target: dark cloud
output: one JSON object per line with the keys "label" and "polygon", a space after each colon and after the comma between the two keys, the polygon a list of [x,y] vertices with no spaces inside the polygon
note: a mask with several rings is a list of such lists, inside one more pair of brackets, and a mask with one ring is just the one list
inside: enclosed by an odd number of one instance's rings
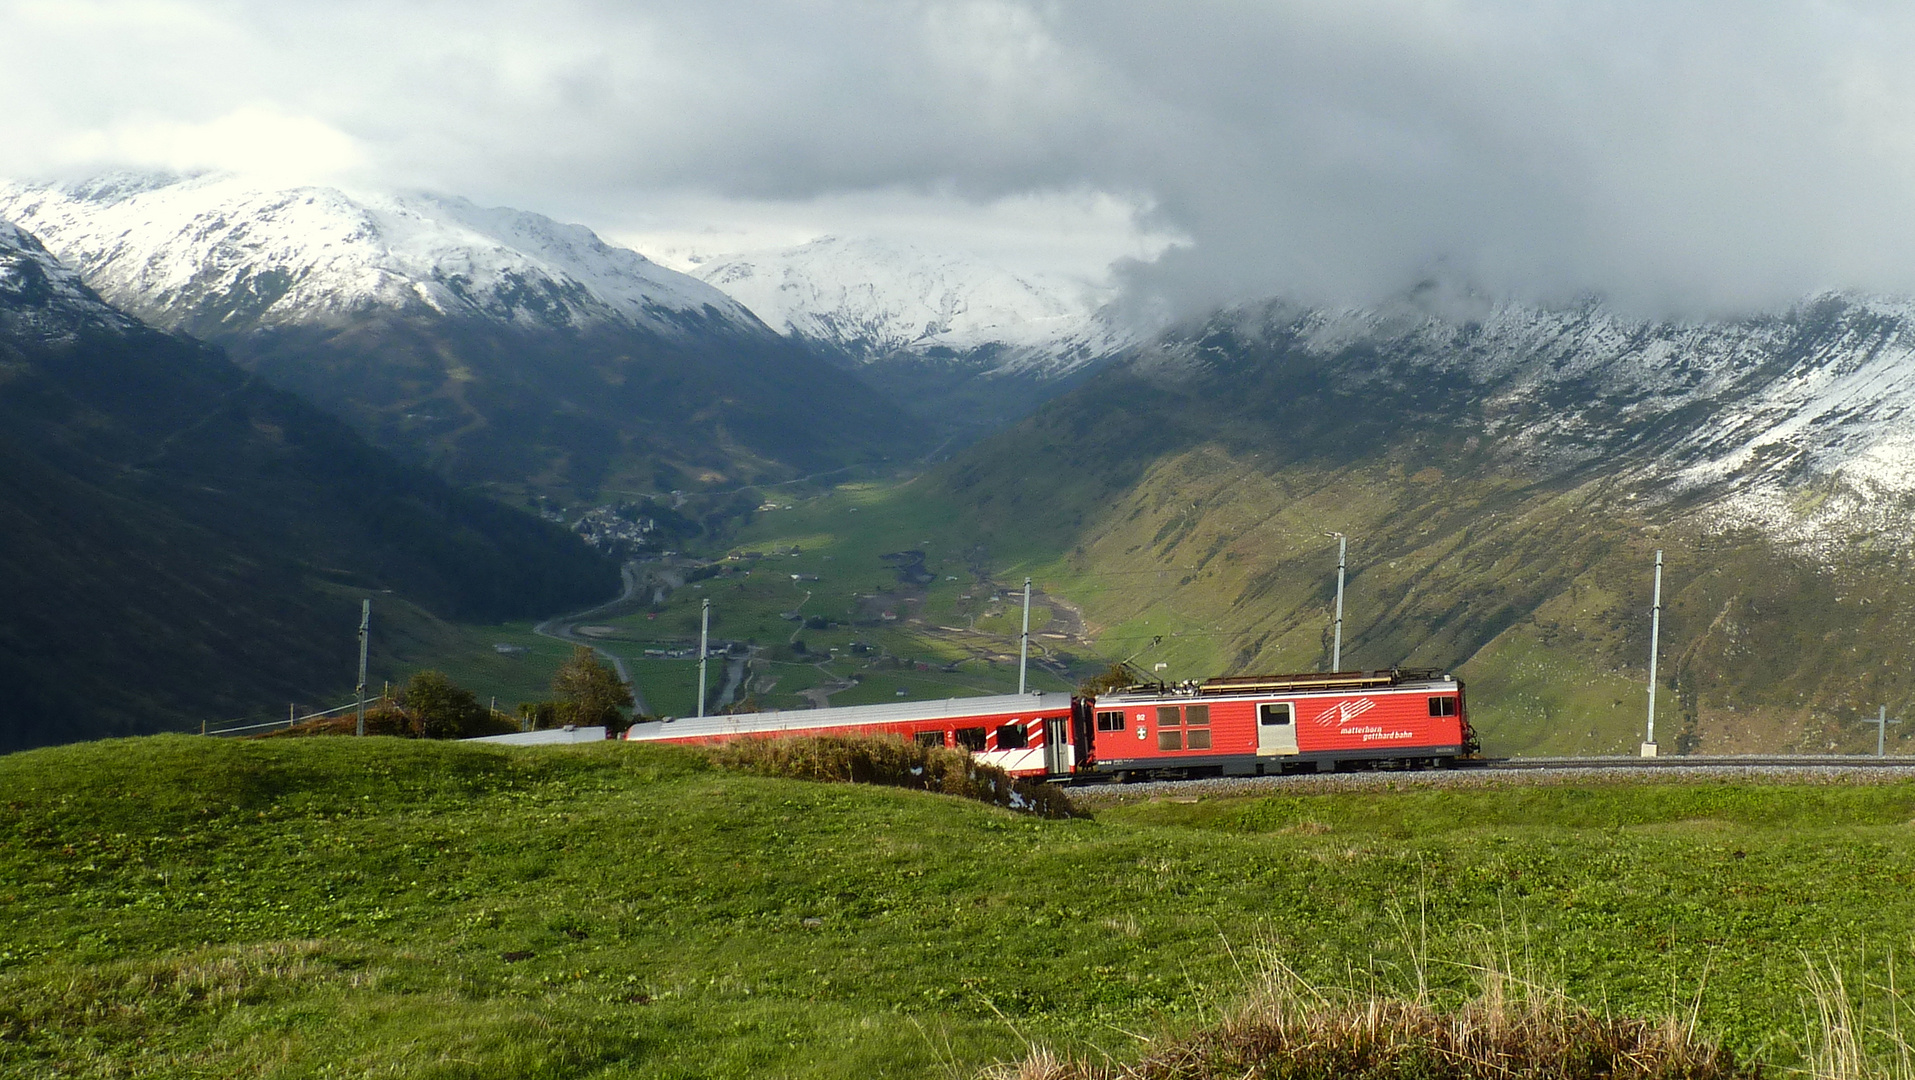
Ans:
{"label": "dark cloud", "polygon": [[1263,294],[1364,301],[1437,273],[1503,292],[1551,298],[1598,291],[1638,305],[1687,309],[1769,304],[1827,287],[1915,293],[1915,12],[1891,4],[1680,2],[1154,2],[1103,0],[848,3],[262,3],[64,1],[0,4],[0,34],[14,43],[0,85],[13,107],[0,125],[0,169],[34,172],[107,163],[283,165],[290,172],[440,188],[601,223],[630,221],[633,207],[666,198],[795,206],[895,192],[962,207],[1045,194],[1101,192],[1148,208],[1140,227],[1186,236],[1190,243],[1126,273],[1135,289],[1182,307]]}

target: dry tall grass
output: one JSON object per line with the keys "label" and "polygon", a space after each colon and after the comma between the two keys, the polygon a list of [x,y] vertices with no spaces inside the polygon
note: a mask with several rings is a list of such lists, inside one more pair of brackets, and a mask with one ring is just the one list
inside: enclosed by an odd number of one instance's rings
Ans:
{"label": "dry tall grass", "polygon": [[1806,985],[1811,1017],[1807,1034],[1808,1065],[1814,1080],[1915,1080],[1915,1054],[1903,1021],[1915,1017],[1915,1007],[1903,996],[1896,983],[1895,955],[1887,957],[1887,983],[1871,984],[1866,978],[1851,976],[1841,963],[1833,958],[1809,959]]}
{"label": "dry tall grass", "polygon": [[977,762],[968,752],[944,747],[926,747],[894,737],[876,736],[743,738],[709,748],[711,759],[722,768],[761,775],[829,782],[863,783],[954,795],[1049,818],[1084,816],[1061,790],[1049,784],[1017,780],[1001,769]]}
{"label": "dry tall grass", "polygon": [[1252,994],[1216,1024],[1179,1039],[1158,1043],[1134,1065],[1066,1060],[1045,1049],[985,1074],[992,1080],[1498,1080],[1736,1080],[1761,1076],[1760,1068],[1738,1063],[1730,1052],[1681,1021],[1607,1017],[1573,1004],[1563,995],[1488,967],[1481,972],[1477,996],[1444,1009],[1425,999],[1394,998],[1312,988],[1279,964]]}

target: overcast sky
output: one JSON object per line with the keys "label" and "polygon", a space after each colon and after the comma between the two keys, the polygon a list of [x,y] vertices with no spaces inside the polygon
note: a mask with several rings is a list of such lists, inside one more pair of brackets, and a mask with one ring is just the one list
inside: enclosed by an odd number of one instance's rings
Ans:
{"label": "overcast sky", "polygon": [[1915,6],[1905,3],[1535,0],[1385,0],[809,2],[242,2],[238,0],[0,0],[0,173],[33,176],[122,165],[236,169],[342,185],[427,187],[574,219],[667,259],[860,231],[976,251],[1029,270],[1093,275],[1117,259],[1130,289],[1186,306],[1278,293],[1313,300],[1369,301],[1439,272],[1499,292],[1552,300],[1596,291],[1630,304],[1689,311],[1765,306],[1831,287],[1915,293]]}

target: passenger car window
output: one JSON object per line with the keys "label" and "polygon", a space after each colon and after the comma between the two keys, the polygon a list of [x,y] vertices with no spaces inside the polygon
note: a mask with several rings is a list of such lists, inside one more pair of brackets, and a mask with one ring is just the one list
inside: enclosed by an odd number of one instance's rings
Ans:
{"label": "passenger car window", "polygon": [[1027,744],[1027,733],[1022,723],[1015,722],[998,727],[996,731],[996,748],[1001,750],[1026,748]]}
{"label": "passenger car window", "polygon": [[956,745],[960,748],[970,751],[981,751],[985,749],[987,741],[986,729],[982,727],[957,728],[954,733]]}

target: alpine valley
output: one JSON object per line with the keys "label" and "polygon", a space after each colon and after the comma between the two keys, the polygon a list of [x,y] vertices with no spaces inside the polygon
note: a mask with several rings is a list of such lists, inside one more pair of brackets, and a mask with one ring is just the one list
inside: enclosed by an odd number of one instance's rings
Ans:
{"label": "alpine valley", "polygon": [[[862,239],[826,238],[792,249],[708,258],[684,276],[548,218],[437,196],[259,188],[225,176],[0,186],[0,216],[21,222],[107,299],[132,315],[224,345],[243,368],[337,412],[374,443],[505,499],[613,500],[625,493],[739,489],[871,463],[953,455],[895,493],[901,514],[845,515],[828,526],[840,533],[911,521],[899,537],[866,538],[882,552],[934,541],[989,577],[1033,575],[1047,595],[1079,611],[1090,650],[1181,677],[1323,668],[1329,661],[1335,539],[1350,539],[1344,666],[1442,666],[1467,679],[1472,713],[1490,753],[1629,752],[1642,737],[1651,560],[1665,554],[1663,747],[1699,751],[1874,749],[1863,715],[1915,702],[1910,526],[1915,523],[1915,305],[1894,298],[1826,294],[1784,310],[1709,321],[1632,318],[1595,302],[1539,308],[1436,283],[1376,308],[1329,310],[1272,300],[1221,309],[1155,332],[1124,328],[1095,286],[1015,275],[976,259]],[[725,554],[724,533],[697,541]]]}

